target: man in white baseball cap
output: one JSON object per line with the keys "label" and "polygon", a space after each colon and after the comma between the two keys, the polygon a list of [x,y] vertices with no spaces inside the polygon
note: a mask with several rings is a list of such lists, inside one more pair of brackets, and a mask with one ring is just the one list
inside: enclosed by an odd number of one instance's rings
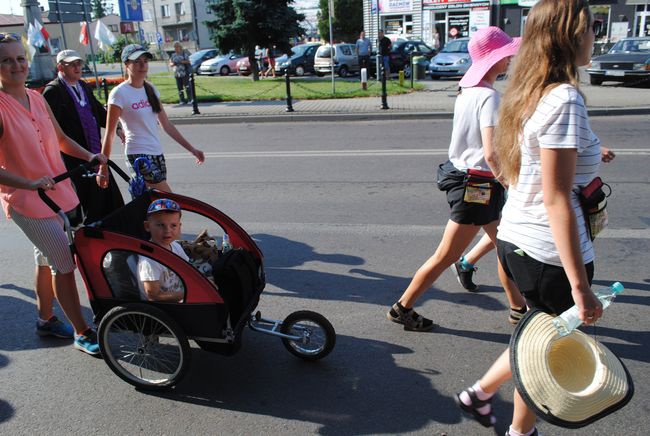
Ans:
{"label": "man in white baseball cap", "polygon": [[57,64],[64,62],[67,63],[71,63],[75,61],[81,60],[83,64],[83,59],[77,51],[69,49],[60,51],[57,55],[56,60]]}

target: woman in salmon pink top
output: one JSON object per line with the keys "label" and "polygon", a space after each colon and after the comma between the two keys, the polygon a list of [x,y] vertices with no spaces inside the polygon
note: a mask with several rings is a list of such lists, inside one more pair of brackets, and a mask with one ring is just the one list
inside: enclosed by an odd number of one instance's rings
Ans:
{"label": "woman in salmon pink top", "polygon": [[[38,318],[36,325],[36,333],[42,336],[53,336],[65,338],[74,338],[74,347],[89,354],[99,354],[95,331],[89,327],[82,315],[74,274],[75,265],[68,244],[61,218],[40,199],[37,193],[38,188],[48,191],[48,195],[66,212],[77,207],[78,200],[69,179],[54,185],[53,177],[66,171],[60,152],[88,161],[95,159],[104,164],[107,160],[102,154],[94,155],[80,146],[64,134],[56,121],[43,97],[37,92],[25,88],[25,82],[28,72],[28,64],[24,48],[19,35],[0,33],[0,201],[6,216],[17,224],[35,247]],[[52,313],[52,306],[55,296],[73,327],[58,320]]]}

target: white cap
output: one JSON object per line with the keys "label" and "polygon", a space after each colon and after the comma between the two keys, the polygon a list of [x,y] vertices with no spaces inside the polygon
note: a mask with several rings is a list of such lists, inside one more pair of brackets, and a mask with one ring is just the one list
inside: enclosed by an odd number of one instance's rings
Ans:
{"label": "white cap", "polygon": [[78,60],[83,60],[83,58],[81,57],[77,51],[69,49],[61,51],[57,54],[56,60],[57,64],[63,62],[72,62]]}

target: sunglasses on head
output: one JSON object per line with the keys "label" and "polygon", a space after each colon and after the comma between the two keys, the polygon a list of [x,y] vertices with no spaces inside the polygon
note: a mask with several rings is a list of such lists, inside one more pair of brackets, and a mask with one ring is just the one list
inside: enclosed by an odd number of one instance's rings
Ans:
{"label": "sunglasses on head", "polygon": [[0,42],[16,42],[21,40],[21,36],[15,33],[0,33]]}
{"label": "sunglasses on head", "polygon": [[603,26],[603,22],[599,20],[594,20],[592,24],[592,29],[596,37],[602,36]]}

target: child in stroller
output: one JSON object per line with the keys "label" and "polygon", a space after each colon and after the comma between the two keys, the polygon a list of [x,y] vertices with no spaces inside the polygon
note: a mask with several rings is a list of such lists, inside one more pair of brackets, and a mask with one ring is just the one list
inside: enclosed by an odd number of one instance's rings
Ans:
{"label": "child in stroller", "polygon": [[[186,261],[190,260],[177,240],[181,230],[181,208],[175,201],[165,198],[152,201],[147,210],[147,218],[144,222],[144,229],[150,233],[152,242],[171,251]],[[182,302],[185,291],[181,280],[176,273],[154,260],[147,257],[140,257],[138,261],[138,277],[142,284],[141,291],[141,298],[146,301],[167,301]]]}

